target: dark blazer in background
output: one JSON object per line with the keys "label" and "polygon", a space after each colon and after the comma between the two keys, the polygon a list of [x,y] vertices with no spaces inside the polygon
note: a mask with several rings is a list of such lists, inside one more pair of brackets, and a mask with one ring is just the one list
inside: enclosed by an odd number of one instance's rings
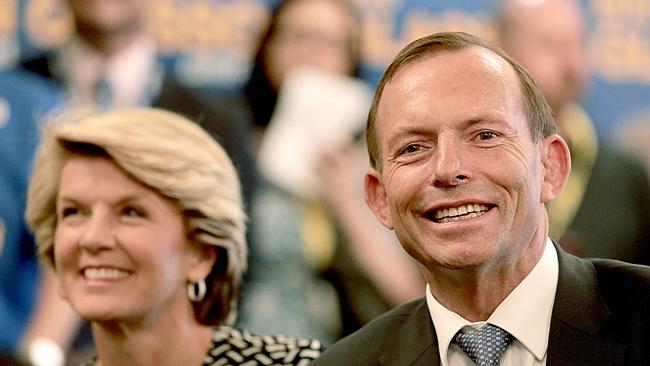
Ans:
{"label": "dark blazer in background", "polygon": [[[547,361],[547,366],[592,366],[596,365],[619,366],[650,365],[650,267],[629,264],[611,260],[586,260],[571,255],[556,247],[559,260],[559,277],[551,323]],[[381,316],[357,332],[337,343],[311,365],[358,366],[382,365],[387,366],[429,366],[440,365],[436,335],[425,299],[421,298],[401,306]]]}
{"label": "dark blazer in background", "polygon": [[570,253],[583,257],[615,259],[633,263],[650,265],[650,183],[644,167],[637,161],[603,142],[599,144],[598,153],[588,182],[585,189],[584,197],[576,214],[563,237],[559,239],[560,244]]}
{"label": "dark blazer in background", "polygon": [[[209,132],[226,150],[237,168],[242,182],[244,199],[247,207],[254,184],[254,165],[248,142],[249,126],[243,124],[242,118],[237,118],[227,105],[213,101],[184,86],[167,74],[164,74],[161,86],[157,95],[153,96],[151,106],[180,114],[196,122]],[[51,80],[60,87],[63,87],[63,81],[54,71],[54,54],[49,53],[21,63],[20,68],[37,74]]]}

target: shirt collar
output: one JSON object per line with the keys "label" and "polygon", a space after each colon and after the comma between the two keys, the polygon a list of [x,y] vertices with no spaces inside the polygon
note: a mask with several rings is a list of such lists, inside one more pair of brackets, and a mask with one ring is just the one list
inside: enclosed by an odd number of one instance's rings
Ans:
{"label": "shirt collar", "polygon": [[478,327],[486,323],[494,324],[509,332],[520,342],[539,360],[543,359],[547,349],[551,318],[557,284],[559,268],[556,251],[551,241],[547,239],[543,254],[539,261],[522,281],[495,310],[486,322],[479,322],[473,323],[446,308],[438,302],[432,294],[428,285],[426,289],[426,299],[430,314],[433,321],[437,336],[440,356],[442,360],[447,360],[447,353],[452,339],[459,330],[466,326]]}
{"label": "shirt collar", "polygon": [[97,78],[103,71],[103,63],[101,55],[95,51],[87,44],[77,37],[73,37],[70,42],[61,48],[57,54],[56,67],[57,71],[61,74],[68,92],[74,104],[79,105],[92,105],[94,94],[94,84]]}
{"label": "shirt collar", "polygon": [[104,75],[113,90],[114,96],[114,102],[116,107],[139,105],[144,93],[147,93],[151,81],[157,78],[157,56],[155,42],[147,36],[142,36],[132,42],[126,47],[108,58],[94,49],[78,37],[74,37],[59,53],[58,67],[62,72],[74,103],[85,105],[92,104],[93,100],[95,83],[100,75]]}

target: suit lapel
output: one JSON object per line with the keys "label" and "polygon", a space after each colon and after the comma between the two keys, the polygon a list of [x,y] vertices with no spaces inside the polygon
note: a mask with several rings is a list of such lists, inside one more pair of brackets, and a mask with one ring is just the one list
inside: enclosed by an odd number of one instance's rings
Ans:
{"label": "suit lapel", "polygon": [[403,325],[395,334],[387,335],[381,335],[393,338],[392,342],[379,357],[378,361],[379,365],[394,366],[439,366],[440,362],[436,335],[426,302],[423,298],[412,313],[406,317]]}
{"label": "suit lapel", "polygon": [[[598,283],[593,265],[588,261],[569,255],[556,245],[559,263],[559,276],[555,302],[552,315],[548,351],[547,366],[561,366],[622,365],[624,361],[625,345],[597,335],[611,315],[610,311],[599,296]],[[410,316],[406,317],[403,325],[394,335],[385,335],[394,339],[379,357],[378,364],[388,366],[440,366],[440,361],[436,336],[425,300],[422,299]]]}
{"label": "suit lapel", "polygon": [[556,245],[559,262],[559,277],[550,330],[547,365],[570,365],[575,366],[600,364],[605,365],[621,365],[624,360],[625,345],[598,336],[599,331],[610,316],[610,311],[600,298],[597,279],[593,265],[588,261],[569,255]]}

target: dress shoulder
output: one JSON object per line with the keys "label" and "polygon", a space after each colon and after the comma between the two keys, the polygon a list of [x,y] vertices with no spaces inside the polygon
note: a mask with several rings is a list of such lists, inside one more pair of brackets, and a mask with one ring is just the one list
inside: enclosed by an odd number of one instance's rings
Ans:
{"label": "dress shoulder", "polygon": [[282,365],[305,366],[315,359],[319,357],[324,348],[320,341],[313,339],[291,337],[280,335],[255,335],[248,331],[226,326],[215,327],[211,346],[202,365],[207,366],[233,365],[252,366],[271,366]]}

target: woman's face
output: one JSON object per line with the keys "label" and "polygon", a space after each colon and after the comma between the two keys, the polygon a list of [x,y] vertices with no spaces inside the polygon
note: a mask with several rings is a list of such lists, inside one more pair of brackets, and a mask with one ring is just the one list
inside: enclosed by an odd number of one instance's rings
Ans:
{"label": "woman's face", "polygon": [[355,21],[342,4],[336,1],[328,0],[295,0],[283,10],[278,19],[278,27],[268,46],[266,65],[269,78],[274,88],[279,89],[285,76],[290,72],[301,66],[308,66],[338,74],[349,74],[354,67],[351,63],[350,46],[351,40],[358,31]]}
{"label": "woman's face", "polygon": [[191,309],[185,290],[187,281],[202,278],[208,273],[214,258],[208,258],[207,250],[201,251],[186,238],[182,213],[170,200],[125,174],[111,159],[106,157],[74,156],[65,163],[60,179],[56,207],[57,223],[55,237],[54,254],[56,269],[65,297],[81,316],[92,321],[141,321],[162,314],[174,314]]}

